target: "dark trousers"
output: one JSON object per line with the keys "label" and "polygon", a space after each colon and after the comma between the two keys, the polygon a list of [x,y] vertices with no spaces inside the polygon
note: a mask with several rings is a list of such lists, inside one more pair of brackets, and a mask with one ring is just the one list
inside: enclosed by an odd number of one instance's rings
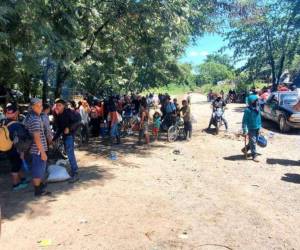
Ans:
{"label": "dark trousers", "polygon": [[22,166],[22,161],[19,154],[15,148],[13,148],[7,153],[11,166],[11,172],[13,173],[17,173],[21,170]]}
{"label": "dark trousers", "polygon": [[252,129],[254,130],[249,130],[248,132],[249,142],[247,146],[246,145],[246,150],[249,151],[250,149],[252,157],[255,157],[257,154],[256,145],[259,134],[259,129]]}
{"label": "dark trousers", "polygon": [[81,143],[88,143],[89,139],[89,125],[87,124],[82,124],[81,129]]}
{"label": "dark trousers", "polygon": [[192,125],[191,121],[185,121],[184,124],[184,128],[186,136],[186,138],[191,138],[192,134]]}

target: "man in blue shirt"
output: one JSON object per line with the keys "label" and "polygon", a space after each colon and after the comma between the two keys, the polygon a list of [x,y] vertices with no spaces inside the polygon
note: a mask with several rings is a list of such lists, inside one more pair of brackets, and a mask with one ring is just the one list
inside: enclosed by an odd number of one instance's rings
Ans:
{"label": "man in blue shirt", "polygon": [[165,118],[167,122],[165,123],[169,126],[168,127],[175,123],[176,121],[176,107],[174,103],[172,101],[171,103],[171,98],[168,96],[167,95],[163,109],[163,115]]}
{"label": "man in blue shirt", "polygon": [[243,153],[247,153],[250,149],[251,150],[251,154],[253,159],[253,161],[258,162],[257,156],[256,145],[261,127],[262,125],[261,118],[261,114],[258,103],[258,97],[255,95],[250,95],[248,98],[248,102],[249,106],[245,109],[242,124],[243,132],[245,136],[248,135],[249,137],[249,144],[244,148],[242,150]]}

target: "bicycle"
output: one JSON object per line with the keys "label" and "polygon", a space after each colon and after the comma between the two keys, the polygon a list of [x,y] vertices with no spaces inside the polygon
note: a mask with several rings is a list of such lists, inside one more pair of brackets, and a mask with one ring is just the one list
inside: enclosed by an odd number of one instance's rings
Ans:
{"label": "bicycle", "polygon": [[186,138],[186,134],[184,128],[184,122],[181,118],[177,118],[176,121],[175,125],[172,125],[168,130],[168,140],[169,142],[173,142],[177,140],[179,138],[183,139]]}

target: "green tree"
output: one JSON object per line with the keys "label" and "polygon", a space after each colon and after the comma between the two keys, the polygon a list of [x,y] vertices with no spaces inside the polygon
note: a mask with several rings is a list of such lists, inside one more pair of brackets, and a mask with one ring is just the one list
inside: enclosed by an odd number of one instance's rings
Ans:
{"label": "green tree", "polygon": [[299,27],[300,11],[300,1],[293,1],[287,0],[279,1],[252,1],[252,8],[248,11],[247,15],[240,15],[231,17],[230,24],[230,28],[226,35],[229,42],[229,47],[234,49],[234,56],[239,59],[248,58],[247,68],[251,71],[256,72],[267,64],[270,69],[273,86],[275,88],[278,83],[285,66],[292,61],[299,42],[300,31]]}
{"label": "green tree", "polygon": [[197,76],[197,83],[201,85],[202,84],[208,84],[206,83],[216,84],[220,81],[229,80],[233,80],[234,78],[234,72],[226,65],[211,61],[207,62],[205,62],[199,66],[199,72]]}

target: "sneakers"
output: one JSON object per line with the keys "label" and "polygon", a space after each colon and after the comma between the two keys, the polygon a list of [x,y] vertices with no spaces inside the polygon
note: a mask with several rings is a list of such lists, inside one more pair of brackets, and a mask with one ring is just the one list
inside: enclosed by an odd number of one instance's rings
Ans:
{"label": "sneakers", "polygon": [[78,173],[76,173],[67,181],[70,183],[74,183],[78,181],[79,181],[80,177],[79,179]]}
{"label": "sneakers", "polygon": [[24,189],[28,187],[28,185],[29,184],[25,183],[20,182],[19,184],[13,186],[12,190],[14,191],[18,191]]}
{"label": "sneakers", "polygon": [[22,184],[29,184],[31,180],[30,178],[22,178],[21,181]]}
{"label": "sneakers", "polygon": [[255,156],[251,159],[255,162],[258,163],[259,161],[258,157],[256,156]]}
{"label": "sneakers", "polygon": [[42,185],[38,186],[33,187],[35,188],[35,192],[34,195],[37,197],[46,196],[50,196],[51,194],[51,192],[44,190],[44,186]]}

